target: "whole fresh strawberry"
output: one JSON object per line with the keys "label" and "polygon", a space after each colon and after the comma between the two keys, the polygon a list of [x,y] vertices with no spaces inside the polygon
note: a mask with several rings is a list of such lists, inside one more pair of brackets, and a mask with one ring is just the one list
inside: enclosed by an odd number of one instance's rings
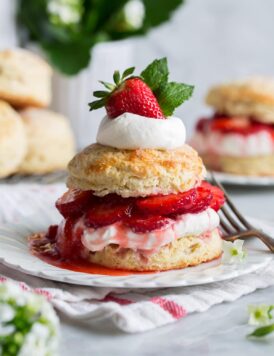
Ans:
{"label": "whole fresh strawberry", "polygon": [[191,96],[193,91],[193,86],[187,85],[182,83],[168,82],[168,75],[169,75],[166,57],[161,59],[153,61],[139,76],[133,76],[134,67],[128,68],[121,76],[119,71],[115,71],[113,76],[114,84],[100,81],[108,91],[96,91],[92,94],[99,100],[94,101],[89,104],[91,111],[105,106],[109,118],[113,119],[126,112],[157,119],[164,119],[168,116],[172,115],[175,109]]}

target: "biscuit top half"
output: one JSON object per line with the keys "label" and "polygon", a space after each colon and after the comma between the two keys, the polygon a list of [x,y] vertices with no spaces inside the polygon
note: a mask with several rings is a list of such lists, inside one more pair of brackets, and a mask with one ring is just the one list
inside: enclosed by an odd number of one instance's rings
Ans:
{"label": "biscuit top half", "polygon": [[214,108],[216,112],[232,116],[246,116],[253,117],[258,121],[271,124],[274,123],[274,80],[266,77],[254,77],[241,81],[236,81],[215,86],[209,91],[206,97],[206,103]]}

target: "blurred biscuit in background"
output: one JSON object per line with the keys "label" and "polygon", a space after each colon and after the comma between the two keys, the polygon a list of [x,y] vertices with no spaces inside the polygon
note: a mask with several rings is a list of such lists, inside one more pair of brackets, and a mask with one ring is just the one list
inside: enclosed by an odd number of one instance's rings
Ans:
{"label": "blurred biscuit in background", "polygon": [[233,81],[229,83],[215,86],[210,90],[206,98],[206,102],[216,110],[216,112],[232,116],[247,116],[256,118],[256,121],[274,125],[274,80],[271,78],[255,76],[241,81]]}
{"label": "blurred biscuit in background", "polygon": [[60,114],[44,109],[32,108],[28,108],[20,112],[26,131],[28,144],[26,156],[19,168],[19,173],[28,174],[43,174],[58,170],[66,169],[68,161],[72,158],[75,153],[75,148],[73,134],[66,118]]}
{"label": "blurred biscuit in background", "polygon": [[9,104],[2,101],[0,101],[0,177],[5,177],[16,172],[18,167],[22,161],[26,153],[27,147],[26,134],[24,126],[20,116],[18,114]]}
{"label": "blurred biscuit in background", "polygon": [[20,49],[10,49],[8,50],[0,51],[0,99],[4,100],[16,107],[25,107],[30,106],[41,107],[45,107],[50,104],[51,96],[51,83],[52,69],[43,59],[28,51]]}

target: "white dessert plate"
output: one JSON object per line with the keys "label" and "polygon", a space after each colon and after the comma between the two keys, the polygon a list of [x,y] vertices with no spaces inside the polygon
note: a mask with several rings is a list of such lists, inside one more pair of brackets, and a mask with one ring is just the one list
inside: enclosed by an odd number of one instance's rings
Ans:
{"label": "white dessert plate", "polygon": [[224,264],[220,259],[213,262],[190,268],[157,273],[135,274],[123,276],[111,276],[95,274],[90,274],[63,269],[51,265],[30,254],[27,244],[27,236],[35,232],[46,230],[49,225],[58,222],[59,218],[54,211],[43,211],[43,213],[34,217],[27,219],[16,225],[0,225],[0,263],[1,263],[11,268],[27,274],[55,281],[81,285],[101,287],[130,288],[154,288],[184,286],[197,285],[223,281],[244,275],[264,268],[272,260],[272,256],[268,253],[254,249],[248,249],[248,256],[244,263],[236,264]]}
{"label": "white dessert plate", "polygon": [[[240,185],[261,186],[274,186],[274,177],[260,177],[250,176],[238,175],[226,173],[221,172],[213,171],[215,178],[222,183],[227,184],[236,185]],[[208,177],[209,181],[210,179],[210,174]]]}

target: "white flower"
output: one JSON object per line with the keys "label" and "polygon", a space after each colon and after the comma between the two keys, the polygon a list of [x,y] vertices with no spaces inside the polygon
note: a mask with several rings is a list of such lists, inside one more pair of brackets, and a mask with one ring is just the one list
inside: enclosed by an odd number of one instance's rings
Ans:
{"label": "white flower", "polygon": [[[4,325],[0,324],[0,337],[7,336],[11,334],[15,331],[15,327],[12,325],[8,325],[2,326]],[[1,352],[0,354],[1,356]]]}
{"label": "white flower", "polygon": [[53,22],[57,23],[61,23],[66,25],[75,24],[79,22],[81,18],[82,12],[82,1],[80,0],[50,0],[47,9],[49,13],[52,17]]}
{"label": "white flower", "polygon": [[243,262],[247,254],[245,250],[243,248],[244,241],[242,240],[237,240],[233,242],[225,241],[223,241],[223,252],[222,261],[229,264]]}
{"label": "white flower", "polygon": [[248,320],[249,325],[261,326],[265,326],[268,325],[273,322],[272,310],[273,311],[274,310],[274,306],[262,304],[260,305],[250,305],[248,306],[249,318],[249,322]]}
{"label": "white flower", "polygon": [[40,355],[38,356],[57,355],[57,344],[53,338],[51,337],[49,328],[45,325],[39,323],[35,323],[27,336],[18,356],[35,356]]}
{"label": "white flower", "polygon": [[13,308],[10,305],[6,304],[1,304],[0,302],[0,326],[1,324],[2,323],[11,321],[14,317],[15,316],[15,312]]}
{"label": "white flower", "polygon": [[145,14],[145,10],[143,2],[139,0],[131,0],[125,5],[124,10],[125,18],[127,23],[130,25],[135,29],[140,29],[143,24]]}
{"label": "white flower", "polygon": [[[20,337],[20,348],[19,355],[22,356],[52,356],[57,355],[59,336],[59,320],[53,308],[44,296],[40,295],[24,290],[17,284],[9,282],[0,283],[0,336],[2,337],[9,336],[9,345],[13,343],[18,343],[18,337]],[[22,309],[26,308],[27,313],[23,313],[25,321],[31,322],[31,327],[23,332],[16,328],[16,325],[13,325],[13,320],[17,315],[19,309],[22,313]],[[0,356],[2,351],[0,349]]]}

